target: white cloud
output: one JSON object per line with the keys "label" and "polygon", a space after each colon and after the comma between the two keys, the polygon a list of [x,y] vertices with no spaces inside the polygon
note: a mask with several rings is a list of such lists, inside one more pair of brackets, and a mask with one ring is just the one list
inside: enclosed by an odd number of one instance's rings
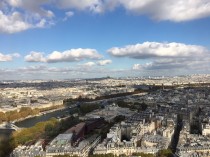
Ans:
{"label": "white cloud", "polygon": [[46,5],[53,2],[50,0],[44,0],[42,1],[38,0],[36,1],[32,0],[2,0],[0,4],[0,33],[15,33],[23,31],[34,28],[43,28],[47,26],[49,26],[53,24],[53,22],[52,18],[54,17],[54,13],[50,10],[44,9],[43,5]]}
{"label": "white cloud", "polygon": [[0,54],[0,61],[2,62],[7,61],[11,61],[12,60],[12,56],[8,55],[3,55],[1,52]]}
{"label": "white cloud", "polygon": [[101,9],[103,2],[100,0],[59,0],[58,2],[57,0],[57,4],[60,8],[67,9],[67,8],[74,9],[82,11],[86,10],[94,12],[99,12],[103,11]]}
{"label": "white cloud", "polygon": [[66,20],[74,15],[74,12],[70,11],[69,11],[65,13],[65,17],[64,17],[63,21],[67,21]]}
{"label": "white cloud", "polygon": [[143,71],[162,71],[167,70],[169,73],[173,72],[172,73],[178,70],[183,71],[181,72],[186,73],[189,71],[194,71],[192,72],[199,71],[209,71],[210,67],[210,55],[207,55],[206,53],[206,55],[198,57],[194,57],[182,58],[167,58],[159,59],[159,58],[144,64],[134,64],[132,69],[134,70]]}
{"label": "white cloud", "polygon": [[99,0],[61,0],[57,2],[57,5],[62,8],[67,9],[67,8],[74,9],[82,11],[87,10],[97,13],[105,12],[105,11],[109,10],[113,10],[120,6],[125,8],[128,11],[136,14],[143,15],[147,15],[152,18],[156,20],[168,20],[176,22],[187,21],[201,18],[208,17],[210,16],[210,4],[209,0],[175,0],[177,1],[171,0],[105,0],[107,1]]}
{"label": "white cloud", "polygon": [[72,49],[61,52],[57,51],[54,51],[46,57],[43,56],[43,53],[37,52],[31,52],[29,55],[25,56],[25,61],[30,62],[47,62],[51,63],[60,62],[67,62],[80,61],[86,59],[98,59],[102,58],[102,54],[101,56],[95,49],[85,49],[80,48],[76,49]]}
{"label": "white cloud", "polygon": [[142,69],[142,65],[140,64],[134,64],[132,68],[134,70],[138,70]]}
{"label": "white cloud", "polygon": [[39,52],[32,51],[31,53],[30,51],[30,54],[25,56],[25,61],[30,62],[46,62],[46,60],[43,55],[43,53]]}
{"label": "white cloud", "polygon": [[111,64],[113,62],[110,60],[101,60],[97,62],[98,65],[103,66],[108,65],[106,64]]}
{"label": "white cloud", "polygon": [[91,67],[97,64],[93,63],[95,62],[89,62],[82,64],[82,66],[87,67]]}
{"label": "white cloud", "polygon": [[34,0],[36,1],[32,0],[7,0],[7,2],[11,7],[15,8],[19,8],[34,14],[35,16],[40,17],[46,17],[50,18],[54,17],[54,13],[50,10],[45,9],[44,6],[45,5],[50,4],[54,1],[50,0]]}
{"label": "white cloud", "polygon": [[[201,0],[203,1],[195,0],[175,0],[177,1],[171,0],[125,0],[105,0],[107,1],[99,0],[60,0],[55,2],[58,6],[65,9],[67,8],[74,9],[82,11],[86,10],[91,11],[96,13],[100,13],[104,12],[108,10],[113,10],[118,7],[120,6],[124,7],[127,11],[142,15],[147,15],[154,19],[159,20],[168,20],[177,22],[186,21],[202,18],[210,16],[210,4],[209,0]],[[48,0],[49,3],[50,0]]]}
{"label": "white cloud", "polygon": [[12,61],[14,57],[15,58],[20,57],[20,54],[16,53],[12,54],[4,54],[0,53],[0,62]]}
{"label": "white cloud", "polygon": [[47,68],[45,65],[37,65],[35,66],[31,66],[19,68],[15,69],[20,72],[29,73],[43,72],[47,70],[48,70],[48,66]]}
{"label": "white cloud", "polygon": [[128,45],[124,47],[120,48],[121,47],[115,47],[108,50],[106,51],[112,55],[118,57],[127,57],[139,59],[156,58],[161,57],[159,58],[166,57],[188,57],[192,56],[194,57],[199,56],[203,54],[205,54],[210,50],[208,50],[204,47],[196,45],[188,45],[180,43],[174,43],[176,42],[171,43],[167,43],[149,42],[145,42],[141,44],[132,45]]}
{"label": "white cloud", "polygon": [[164,59],[160,60],[156,60],[151,62],[149,62],[145,64],[134,64],[132,69],[135,70],[143,70],[141,71],[146,70],[165,70],[176,69],[189,68],[189,62],[188,60],[184,61],[181,59]]}
{"label": "white cloud", "polygon": [[65,13],[67,17],[70,17],[74,15],[74,12],[70,11],[69,11]]}
{"label": "white cloud", "polygon": [[36,27],[40,28],[44,28],[45,27],[47,22],[46,19],[42,19],[39,21],[40,22],[36,24]]}
{"label": "white cloud", "polygon": [[44,27],[49,26],[55,24],[50,20],[45,19],[47,18],[40,18],[36,19],[36,18],[32,16],[33,17],[27,17],[25,16],[21,13],[16,11],[11,13],[12,14],[4,14],[0,9],[0,33],[8,33],[10,34],[19,32],[34,28],[46,28]]}
{"label": "white cloud", "polygon": [[17,12],[13,12],[13,13],[9,15],[5,15],[1,10],[0,12],[0,32],[7,33],[14,33],[26,30],[32,27],[32,25],[24,21],[22,16],[21,14]]}
{"label": "white cloud", "polygon": [[102,56],[94,49],[86,49],[78,48],[80,49],[75,49],[67,50],[63,52],[61,52],[55,51],[50,54],[47,58],[47,62],[63,62],[80,61],[86,59],[100,59]]}
{"label": "white cloud", "polygon": [[[139,15],[145,15],[155,20],[163,21],[166,20],[178,22],[193,20],[208,17],[210,17],[210,0],[146,0],[88,0],[27,0],[0,0],[0,32],[7,33],[15,33],[23,31],[34,28],[44,28],[51,25],[55,23],[56,14],[52,11],[57,10],[66,11],[64,10],[68,9],[80,11],[87,11],[95,13],[102,13],[108,11],[113,10],[119,7],[123,7],[127,11]],[[74,15],[74,12],[70,11],[65,13],[64,21],[70,17]]]}
{"label": "white cloud", "polygon": [[112,61],[110,60],[100,60],[95,63],[96,62],[88,62],[83,64],[79,64],[83,67],[92,67],[96,65],[100,66],[104,66],[112,63]]}
{"label": "white cloud", "polygon": [[144,1],[140,0],[117,0],[120,5],[121,5],[127,10],[134,13],[147,15],[154,19],[159,20],[168,20],[178,22],[185,21],[202,18],[210,16],[210,1],[208,0],[200,0],[202,1],[196,0],[148,0]]}
{"label": "white cloud", "polygon": [[128,45],[124,47],[115,47],[108,50],[109,51],[107,52],[116,57],[125,57],[142,60],[150,60],[146,63],[142,64],[138,63],[133,65],[132,69],[134,70],[138,70],[142,72],[148,71],[162,71],[166,70],[170,71],[171,69],[176,70],[185,71],[186,73],[186,70],[192,71],[196,69],[196,70],[200,71],[207,70],[210,68],[210,50],[202,46],[196,45],[189,45],[181,43],[169,43],[147,42],[141,43],[143,44]]}

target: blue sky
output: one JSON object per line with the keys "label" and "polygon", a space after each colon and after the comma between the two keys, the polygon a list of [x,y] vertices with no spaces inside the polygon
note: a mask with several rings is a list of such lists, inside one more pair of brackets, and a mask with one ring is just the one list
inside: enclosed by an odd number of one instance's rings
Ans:
{"label": "blue sky", "polygon": [[60,79],[83,78],[113,76],[113,77],[136,76],[160,76],[209,73],[210,65],[210,2],[207,0],[202,1],[192,0],[179,0],[175,1],[169,0],[150,0],[147,1],[137,0],[62,0],[58,1],[54,0],[2,0],[0,4],[0,80],[15,79]]}

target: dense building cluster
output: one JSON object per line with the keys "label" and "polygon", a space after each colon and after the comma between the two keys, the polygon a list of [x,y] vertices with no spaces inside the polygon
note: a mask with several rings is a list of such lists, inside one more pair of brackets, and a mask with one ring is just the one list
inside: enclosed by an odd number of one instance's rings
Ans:
{"label": "dense building cluster", "polygon": [[[92,98],[87,102],[83,101],[81,102],[77,99],[78,106],[85,105],[98,104],[100,107],[86,114],[75,114],[81,122],[62,133],[43,146],[43,140],[38,140],[36,143],[25,146],[19,146],[12,152],[11,156],[17,157],[28,156],[45,156],[50,157],[56,155],[80,156],[85,157],[91,154],[98,155],[102,154],[125,155],[130,156],[136,153],[143,153],[156,155],[162,150],[171,149],[175,155],[182,157],[190,157],[199,156],[206,157],[210,155],[210,90],[209,85],[205,83],[208,82],[207,75],[202,81],[200,76],[194,76],[190,77],[163,78],[143,79],[113,79],[91,80],[80,82],[80,88],[70,87],[75,89],[70,93],[82,98],[91,95],[104,96],[102,95],[131,92],[135,89],[147,89],[140,93],[134,93],[130,95],[107,98],[97,100]],[[106,125],[110,126],[104,136],[104,129]],[[166,81],[171,84],[169,87],[165,83]],[[121,120],[115,120],[121,115]],[[150,84],[158,84],[156,87]],[[68,92],[69,88],[63,88]],[[143,82],[148,83],[143,85]],[[203,81],[202,85],[199,84]]]}

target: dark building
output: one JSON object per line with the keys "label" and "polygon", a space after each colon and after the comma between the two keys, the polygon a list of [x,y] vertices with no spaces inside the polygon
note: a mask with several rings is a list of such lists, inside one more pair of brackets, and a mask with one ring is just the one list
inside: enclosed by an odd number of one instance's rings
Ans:
{"label": "dark building", "polygon": [[65,132],[66,133],[68,134],[71,133],[73,134],[73,142],[79,141],[84,138],[85,132],[85,123],[83,122],[80,123],[72,127]]}
{"label": "dark building", "polygon": [[97,128],[98,128],[103,125],[105,121],[104,118],[93,118],[95,119],[90,119],[86,120],[85,132],[88,133]]}

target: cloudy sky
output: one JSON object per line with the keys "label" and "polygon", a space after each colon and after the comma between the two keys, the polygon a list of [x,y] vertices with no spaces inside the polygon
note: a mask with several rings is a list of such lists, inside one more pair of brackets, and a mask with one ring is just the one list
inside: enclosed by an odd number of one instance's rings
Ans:
{"label": "cloudy sky", "polygon": [[110,76],[114,77],[135,76],[166,76],[210,73],[210,0],[0,0],[0,80],[26,79],[62,79],[103,77]]}

